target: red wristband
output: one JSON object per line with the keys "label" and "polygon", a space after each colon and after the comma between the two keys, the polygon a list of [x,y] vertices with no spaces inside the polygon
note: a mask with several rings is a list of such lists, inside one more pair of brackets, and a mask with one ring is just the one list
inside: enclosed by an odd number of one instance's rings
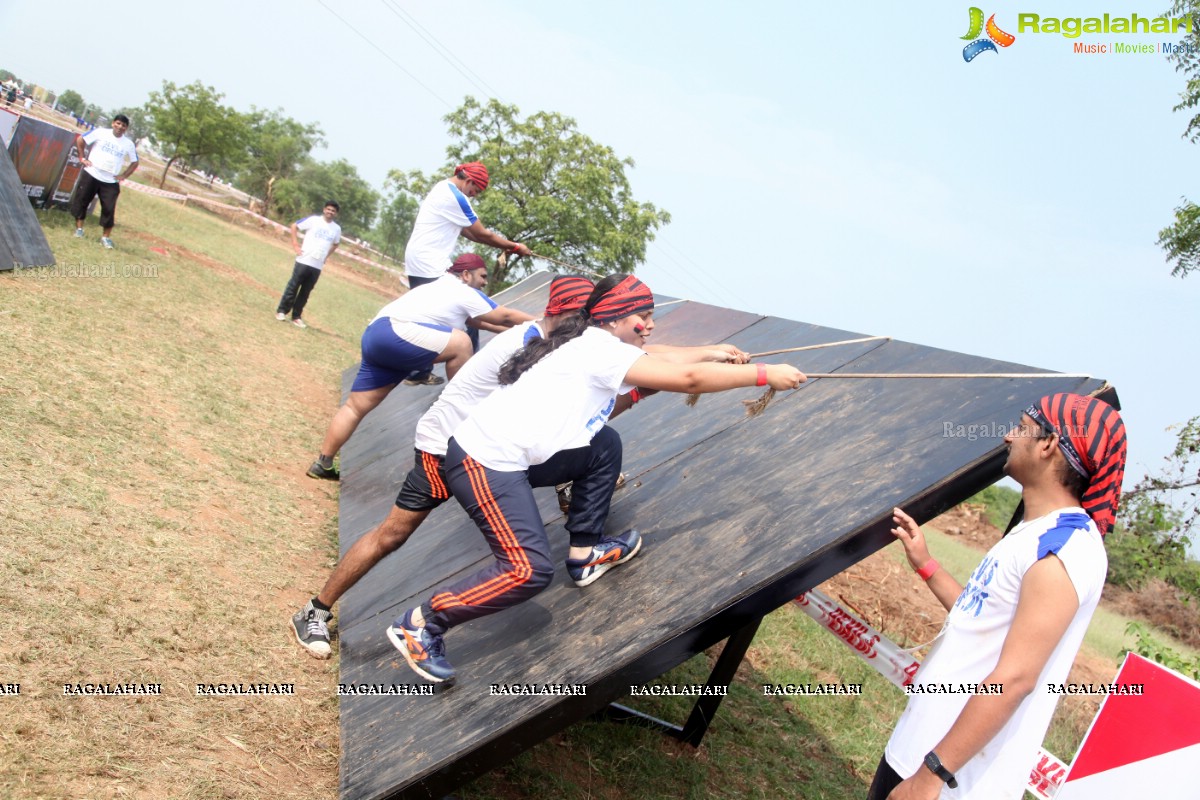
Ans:
{"label": "red wristband", "polygon": [[757,366],[757,379],[756,386],[764,386],[768,384],[766,366],[760,362]]}
{"label": "red wristband", "polygon": [[930,558],[922,568],[916,570],[916,573],[926,582],[940,569],[940,565],[935,558]]}
{"label": "red wristband", "polygon": [[642,396],[638,388],[634,387],[629,393],[631,400],[631,404],[635,404],[641,400]]}

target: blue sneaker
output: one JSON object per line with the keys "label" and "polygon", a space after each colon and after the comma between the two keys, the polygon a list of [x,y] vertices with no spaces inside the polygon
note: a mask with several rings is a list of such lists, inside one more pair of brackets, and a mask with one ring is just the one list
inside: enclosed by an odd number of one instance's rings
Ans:
{"label": "blue sneaker", "polygon": [[442,635],[432,633],[425,627],[415,627],[411,620],[412,608],[401,617],[396,619],[387,629],[387,636],[392,643],[404,656],[410,667],[418,674],[427,680],[437,683],[453,681],[455,675],[455,670],[445,657],[444,641]]}
{"label": "blue sneaker", "polygon": [[585,587],[592,583],[613,567],[626,562],[636,555],[640,549],[642,541],[639,531],[631,529],[617,537],[603,539],[593,547],[591,555],[585,559],[567,559],[566,564],[571,578],[578,587]]}

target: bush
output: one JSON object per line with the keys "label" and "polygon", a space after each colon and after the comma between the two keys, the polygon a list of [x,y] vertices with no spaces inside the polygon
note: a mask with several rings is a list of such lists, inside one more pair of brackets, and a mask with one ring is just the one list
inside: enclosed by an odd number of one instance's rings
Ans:
{"label": "bush", "polygon": [[[1188,658],[1153,638],[1149,632],[1139,622],[1130,622],[1126,629],[1127,634],[1136,635],[1137,641],[1132,651],[1139,655],[1178,672],[1195,680],[1200,680],[1200,656]],[[1127,649],[1122,651],[1122,657],[1131,650]]]}
{"label": "bush", "polygon": [[1158,577],[1194,597],[1200,589],[1200,565],[1188,557],[1189,538],[1177,533],[1183,514],[1175,508],[1156,501],[1145,494],[1126,495],[1119,523],[1107,537],[1106,543],[1109,563],[1107,582],[1134,590],[1142,587],[1149,578]]}
{"label": "bush", "polygon": [[1002,531],[1006,529],[1021,498],[1021,494],[1010,488],[996,484],[986,488],[965,502],[984,506],[989,522]]}

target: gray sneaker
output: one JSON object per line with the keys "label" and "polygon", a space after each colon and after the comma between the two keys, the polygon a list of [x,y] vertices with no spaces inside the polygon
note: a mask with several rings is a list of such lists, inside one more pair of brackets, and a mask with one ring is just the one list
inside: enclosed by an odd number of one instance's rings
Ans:
{"label": "gray sneaker", "polygon": [[445,379],[430,372],[422,376],[412,376],[404,380],[403,383],[410,386],[418,386],[422,385],[435,386],[444,383]]}
{"label": "gray sneaker", "polygon": [[82,228],[76,228],[74,232],[74,238],[84,238],[84,232]]}
{"label": "gray sneaker", "polygon": [[101,243],[105,249],[114,249],[114,243],[110,237],[101,237]]}
{"label": "gray sneaker", "polygon": [[294,635],[299,644],[315,657],[323,659],[329,658],[331,654],[329,631],[327,624],[332,615],[330,611],[324,611],[316,609],[311,600],[293,616],[291,622]]}

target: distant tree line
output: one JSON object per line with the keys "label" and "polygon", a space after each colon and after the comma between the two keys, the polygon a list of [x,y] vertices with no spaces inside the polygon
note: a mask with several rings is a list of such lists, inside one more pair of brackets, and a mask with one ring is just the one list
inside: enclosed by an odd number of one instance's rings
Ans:
{"label": "distant tree line", "polygon": [[[445,166],[433,173],[395,169],[389,173],[382,198],[345,159],[325,163],[312,158],[312,150],[325,144],[319,125],[302,123],[277,110],[238,111],[222,103],[223,94],[199,82],[181,86],[165,81],[137,113],[128,113],[135,131],[144,130],[167,161],[160,184],[177,161],[224,178],[236,187],[262,200],[264,215],[284,220],[299,218],[332,197],[342,205],[339,221],[349,236],[367,239],[384,253],[401,259],[422,198],[436,181],[450,176],[455,164],[481,159],[491,172],[491,187],[474,202],[481,219],[510,239],[530,244],[538,253],[596,274],[635,271],[655,230],[670,220],[669,214],[632,198],[625,169],[634,165],[579,131],[574,120],[555,113],[539,112],[523,120],[515,106],[466,98],[462,106],[444,117],[450,136]],[[515,257],[489,269],[491,290],[501,288],[539,268],[528,259]]]}
{"label": "distant tree line", "polygon": [[[593,275],[636,271],[656,230],[671,220],[667,212],[633,198],[626,172],[634,163],[580,132],[574,119],[552,112],[538,112],[523,118],[516,106],[470,98],[442,119],[449,129],[445,163],[431,172],[399,168],[391,170],[380,195],[347,160],[318,161],[312,152],[326,144],[320,125],[294,120],[281,109],[240,111],[225,104],[223,92],[197,81],[182,86],[166,80],[142,105],[112,109],[105,118],[74,89],[62,92],[57,105],[92,122],[106,121],[120,112],[130,118],[130,135],[146,139],[167,160],[158,183],[163,186],[172,168],[199,169],[261,200],[261,213],[284,223],[300,218],[334,198],[342,205],[339,221],[348,236],[367,240],[386,254],[401,259],[423,197],[437,181],[450,176],[456,163],[484,161],[491,175],[490,188],[473,202],[482,220],[508,238],[530,245],[536,253]],[[489,289],[496,291],[541,268],[566,269],[549,262],[515,256],[491,267]],[[496,254],[486,248],[480,253],[491,262]],[[0,79],[16,79],[11,73],[0,69]]]}

